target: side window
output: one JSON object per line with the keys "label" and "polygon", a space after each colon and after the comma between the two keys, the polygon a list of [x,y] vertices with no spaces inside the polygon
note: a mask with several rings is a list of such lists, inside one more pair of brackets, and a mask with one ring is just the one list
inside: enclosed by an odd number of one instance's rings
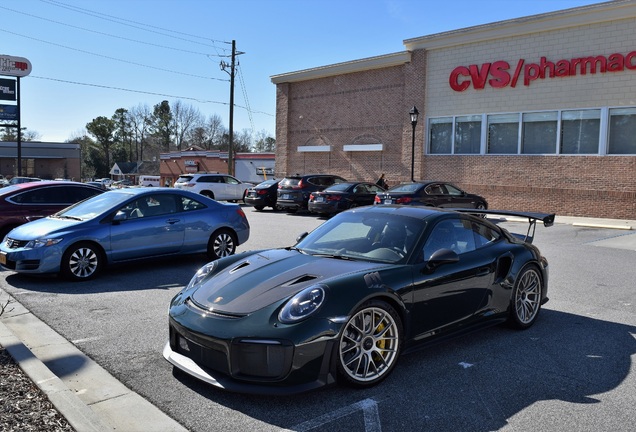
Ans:
{"label": "side window", "polygon": [[181,202],[182,210],[186,212],[189,211],[197,210],[206,208],[207,207],[203,204],[193,199],[186,197],[181,197]]}
{"label": "side window", "polygon": [[491,243],[495,242],[500,239],[501,236],[500,233],[485,225],[480,223],[473,223],[473,228],[476,245],[476,248],[480,248],[486,246]]}
{"label": "side window", "polygon": [[46,188],[40,188],[36,190],[29,191],[14,197],[13,201],[23,204],[31,204],[35,205],[50,204],[63,204],[67,202],[64,192],[60,187],[48,187]]}
{"label": "side window", "polygon": [[312,177],[308,177],[306,181],[310,184],[314,185],[315,186],[321,186],[322,184],[320,180],[320,178]]}
{"label": "side window", "polygon": [[424,246],[424,259],[428,261],[433,253],[441,249],[449,249],[459,254],[470,252],[476,250],[475,239],[473,233],[473,229],[470,221],[461,219],[448,219],[438,223],[433,229]]}
{"label": "side window", "polygon": [[220,178],[216,176],[202,176],[198,181],[198,182],[205,183],[216,183],[220,182]]}
{"label": "side window", "polygon": [[232,184],[238,184],[239,182],[238,180],[234,178],[229,176],[225,176],[224,179],[225,183]]}
{"label": "side window", "polygon": [[446,184],[446,185],[442,186],[447,190],[447,194],[455,196],[460,196],[462,195],[462,191],[456,188],[451,185]]}
{"label": "side window", "polygon": [[156,195],[154,196],[146,196],[136,200],[131,207],[132,209],[129,215],[129,218],[133,218],[148,217],[175,213],[177,210],[175,199],[173,195]]}
{"label": "side window", "polygon": [[68,194],[67,195],[68,200],[67,201],[69,204],[78,202],[98,194],[98,192],[86,188],[78,187],[72,187],[67,190]]}

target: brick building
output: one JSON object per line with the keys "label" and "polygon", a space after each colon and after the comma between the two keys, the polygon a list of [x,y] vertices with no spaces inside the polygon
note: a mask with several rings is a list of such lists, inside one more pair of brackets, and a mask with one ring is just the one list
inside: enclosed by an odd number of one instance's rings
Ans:
{"label": "brick building", "polygon": [[[390,185],[410,180],[412,167],[415,179],[446,180],[487,198],[491,208],[555,212],[561,215],[632,219],[636,211],[636,12],[636,2],[620,0],[478,26],[405,40],[403,52],[272,76],[277,92],[276,149],[276,176],[298,173],[334,173],[350,179],[374,180],[385,172]],[[414,105],[420,110],[414,130],[408,113]]]}
{"label": "brick building", "polygon": [[[21,142],[21,176],[34,177],[45,179],[52,179],[59,178],[81,180],[81,151],[80,144],[27,141],[29,142]],[[0,174],[8,178],[18,175],[17,142],[0,142]]]}

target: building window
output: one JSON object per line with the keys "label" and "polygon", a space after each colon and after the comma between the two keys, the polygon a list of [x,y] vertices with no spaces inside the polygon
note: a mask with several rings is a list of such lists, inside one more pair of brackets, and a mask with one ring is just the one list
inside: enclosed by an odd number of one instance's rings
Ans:
{"label": "building window", "polygon": [[616,108],[609,110],[609,131],[608,154],[636,154],[636,108]]}
{"label": "building window", "polygon": [[488,149],[487,153],[492,154],[518,154],[519,124],[519,114],[501,114],[488,116]]}
{"label": "building window", "polygon": [[522,114],[522,148],[521,152],[524,154],[555,154],[557,141],[558,113],[554,111],[552,112],[526,113]]}
{"label": "building window", "polygon": [[453,121],[451,117],[446,117],[442,118],[429,119],[429,134],[430,154],[451,154],[452,150],[452,131]]}
{"label": "building window", "polygon": [[561,141],[560,154],[599,154],[600,125],[600,109],[588,110],[562,111],[561,134]]}
{"label": "building window", "polygon": [[455,122],[455,133],[454,154],[479,154],[481,145],[481,115],[471,115],[469,116],[457,116]]}

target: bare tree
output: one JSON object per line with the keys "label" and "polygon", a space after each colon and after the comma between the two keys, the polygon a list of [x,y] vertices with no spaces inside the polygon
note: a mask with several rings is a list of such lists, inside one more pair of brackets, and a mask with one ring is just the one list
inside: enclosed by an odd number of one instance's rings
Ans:
{"label": "bare tree", "polygon": [[276,142],[275,138],[271,137],[266,130],[262,130],[256,134],[254,145],[254,152],[275,152]]}
{"label": "bare tree", "polygon": [[221,117],[217,114],[212,114],[208,119],[206,124],[207,138],[207,143],[206,149],[220,149],[222,144],[223,136],[226,132],[226,130],[223,124]]}
{"label": "bare tree", "polygon": [[186,138],[193,127],[198,124],[202,123],[202,119],[203,117],[199,110],[191,105],[186,104],[180,100],[178,100],[172,104],[172,122],[173,124],[172,128],[175,138],[177,150],[182,150],[182,147],[187,146]]}
{"label": "bare tree", "polygon": [[243,128],[240,132],[235,134],[233,138],[234,140],[234,144],[233,149],[237,152],[252,152],[252,137],[251,130]]}
{"label": "bare tree", "polygon": [[135,155],[137,161],[144,161],[144,150],[152,121],[152,111],[147,104],[140,104],[129,110],[130,120],[133,132],[133,139],[135,147]]}

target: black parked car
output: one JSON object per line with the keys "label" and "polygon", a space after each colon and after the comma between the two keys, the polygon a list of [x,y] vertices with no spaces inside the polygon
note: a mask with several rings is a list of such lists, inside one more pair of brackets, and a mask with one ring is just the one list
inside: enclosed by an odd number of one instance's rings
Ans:
{"label": "black parked car", "polygon": [[342,183],[347,181],[343,178],[337,175],[321,174],[299,176],[287,176],[278,184],[277,205],[281,208],[291,213],[308,208],[309,195],[313,192],[322,190],[337,183]]}
{"label": "black parked car", "polygon": [[346,182],[336,184],[321,191],[311,193],[308,204],[309,211],[324,215],[331,215],[350,208],[369,205],[373,205],[376,194],[386,190],[374,183],[366,182]]}
{"label": "black parked car", "polygon": [[555,214],[484,210],[489,214],[528,218],[528,234],[512,233],[484,219],[472,216],[467,208],[460,212],[442,209],[395,205],[391,206],[368,206],[341,212],[298,240],[292,247],[244,252],[214,261],[199,269],[190,282],[171,302],[169,313],[169,339],[163,350],[164,357],[175,367],[211,385],[231,391],[267,394],[297,393],[337,382],[363,388],[378,384],[392,372],[401,354],[507,321],[513,328],[526,329],[534,324],[544,303],[548,301],[548,262],[532,242],[537,220],[551,227]]}
{"label": "black parked car", "polygon": [[280,180],[270,179],[271,180],[266,180],[247,190],[244,200],[245,204],[253,206],[256,210],[260,211],[267,207],[271,207],[275,210],[277,210],[277,193]]}
{"label": "black parked car", "polygon": [[486,199],[478,195],[468,193],[449,183],[437,181],[420,181],[422,182],[404,183],[391,188],[384,192],[378,193],[375,198],[375,204],[387,204],[416,205],[437,207],[458,208],[471,208],[483,210],[489,208]]}

